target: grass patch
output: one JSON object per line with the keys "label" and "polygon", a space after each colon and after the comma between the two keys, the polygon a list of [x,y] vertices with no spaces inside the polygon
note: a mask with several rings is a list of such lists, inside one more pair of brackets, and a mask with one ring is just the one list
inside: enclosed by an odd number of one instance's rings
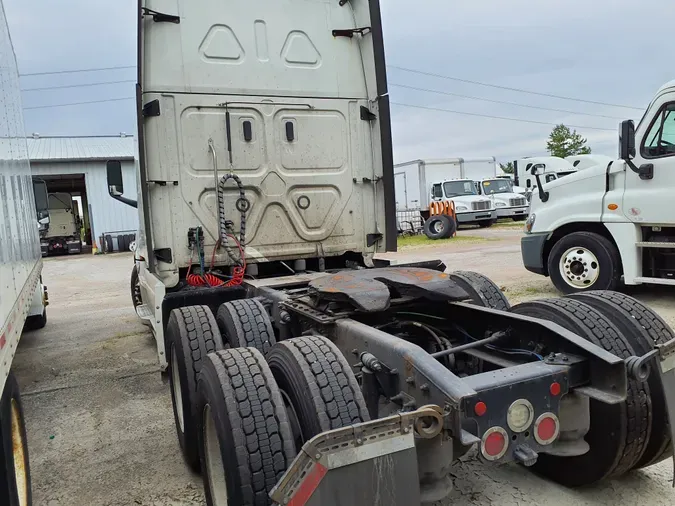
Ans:
{"label": "grass patch", "polygon": [[523,229],[525,225],[525,221],[519,221],[517,222],[510,219],[505,219],[499,221],[493,225],[493,228]]}
{"label": "grass patch", "polygon": [[456,236],[451,238],[434,240],[429,239],[423,234],[412,236],[404,236],[398,237],[397,243],[399,248],[413,247],[434,246],[449,244],[467,244],[485,242],[499,240],[494,238],[487,238],[478,236],[462,235],[461,233]]}

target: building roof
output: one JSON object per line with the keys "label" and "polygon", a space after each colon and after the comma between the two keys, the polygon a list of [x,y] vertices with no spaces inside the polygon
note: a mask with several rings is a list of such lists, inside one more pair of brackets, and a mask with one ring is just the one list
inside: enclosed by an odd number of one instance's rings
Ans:
{"label": "building roof", "polygon": [[95,160],[106,161],[110,159],[127,160],[133,160],[135,152],[134,140],[133,136],[122,134],[115,136],[67,137],[41,137],[36,134],[27,138],[28,151],[31,162],[78,161],[86,161]]}

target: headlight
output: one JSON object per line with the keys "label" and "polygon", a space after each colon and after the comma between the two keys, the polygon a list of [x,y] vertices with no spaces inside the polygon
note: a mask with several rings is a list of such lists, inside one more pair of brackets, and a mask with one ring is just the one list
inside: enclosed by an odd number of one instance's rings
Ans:
{"label": "headlight", "polygon": [[525,226],[525,232],[527,233],[531,233],[531,232],[536,220],[536,215],[535,213],[531,213],[528,217]]}
{"label": "headlight", "polygon": [[468,207],[459,205],[461,206],[456,206],[455,210],[458,211],[468,211]]}
{"label": "headlight", "polygon": [[506,207],[506,204],[502,202],[496,202],[495,206],[498,207]]}

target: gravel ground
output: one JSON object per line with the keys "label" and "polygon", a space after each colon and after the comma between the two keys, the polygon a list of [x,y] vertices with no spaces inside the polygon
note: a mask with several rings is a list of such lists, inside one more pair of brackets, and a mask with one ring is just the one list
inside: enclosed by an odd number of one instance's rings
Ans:
{"label": "gravel ground", "polygon": [[[159,375],[153,338],[130,307],[129,275],[133,260],[129,254],[86,256],[46,259],[44,277],[50,293],[49,321],[45,329],[23,335],[14,367],[22,389],[26,411],[35,506],[105,506],[112,505],[178,506],[204,503],[201,478],[191,473],[183,462],[175,434],[169,389]],[[548,505],[670,505],[675,503],[675,492],[670,485],[673,471],[671,461],[581,490],[569,490],[541,479],[516,465],[485,466],[468,457],[454,466],[455,490],[443,506],[453,504]],[[526,272],[521,266],[519,248],[520,228],[460,231],[483,240],[403,250],[388,257],[397,262],[441,258],[451,270],[476,270],[489,276],[504,288],[512,303],[556,295],[547,279]],[[675,290],[643,288],[629,292],[653,307],[675,327]]]}

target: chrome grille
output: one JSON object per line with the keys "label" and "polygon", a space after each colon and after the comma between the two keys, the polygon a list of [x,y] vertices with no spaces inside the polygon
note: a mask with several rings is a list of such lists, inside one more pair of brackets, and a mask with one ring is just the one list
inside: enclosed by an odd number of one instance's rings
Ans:
{"label": "chrome grille", "polygon": [[490,209],[491,206],[490,201],[484,201],[472,202],[472,210],[486,210]]}
{"label": "chrome grille", "polygon": [[514,207],[519,206],[526,206],[527,202],[526,198],[513,198],[515,199],[510,199],[510,206]]}

